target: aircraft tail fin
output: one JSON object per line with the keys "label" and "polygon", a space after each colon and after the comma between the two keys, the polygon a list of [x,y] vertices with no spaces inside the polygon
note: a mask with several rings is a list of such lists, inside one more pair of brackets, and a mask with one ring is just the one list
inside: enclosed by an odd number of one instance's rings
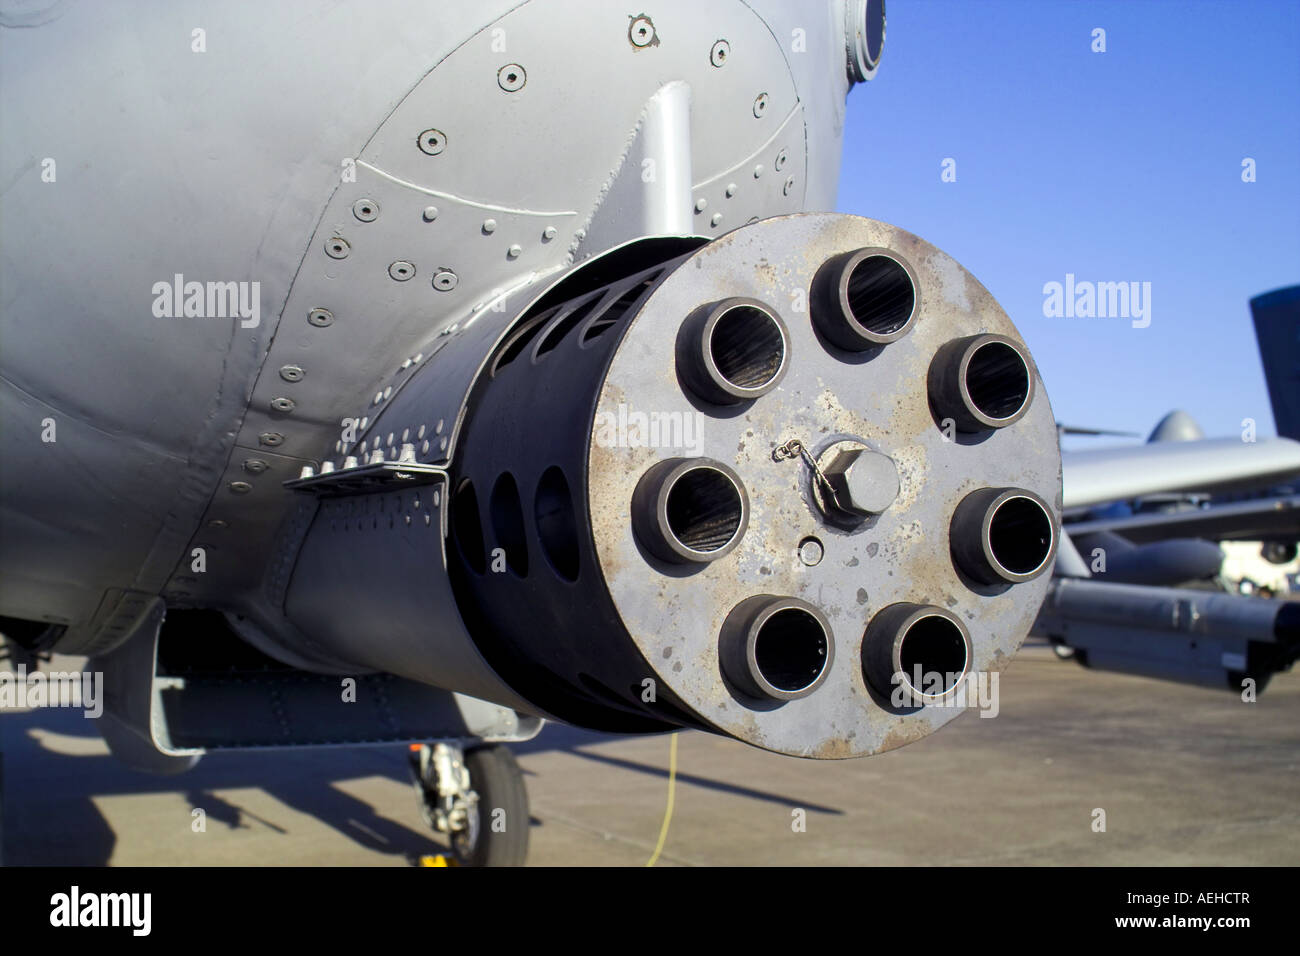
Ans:
{"label": "aircraft tail fin", "polygon": [[1300,440],[1300,285],[1293,285],[1256,296],[1250,300],[1258,344],[1278,435]]}

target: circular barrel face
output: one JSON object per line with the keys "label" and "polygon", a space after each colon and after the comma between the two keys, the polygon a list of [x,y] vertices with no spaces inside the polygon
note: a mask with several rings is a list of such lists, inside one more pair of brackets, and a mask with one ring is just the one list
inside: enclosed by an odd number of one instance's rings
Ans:
{"label": "circular barrel face", "polygon": [[[1007,664],[1027,634],[1047,589],[1060,521],[1060,456],[1053,414],[1024,341],[987,290],[952,258],[914,235],[880,222],[835,214],[800,214],[753,223],[703,246],[659,281],[637,310],[610,361],[594,412],[603,420],[632,422],[642,433],[611,441],[594,433],[587,449],[586,502],[597,564],[619,618],[644,660],[647,677],[702,723],[762,748],[805,757],[851,757],[892,749],[925,736],[980,700],[976,687]],[[687,478],[672,509],[646,510],[647,490],[674,468]],[[721,381],[741,384],[730,393],[702,377],[699,356],[679,346],[711,342]],[[713,340],[702,337],[702,320],[728,301],[744,305]],[[891,460],[897,494],[876,495],[881,455]],[[826,501],[859,515],[853,524],[828,521]],[[893,621],[903,606],[928,609],[909,624]],[[982,511],[958,506],[986,488]],[[819,559],[809,563],[800,545],[814,537]],[[847,317],[832,314],[842,286]],[[889,669],[922,669],[898,681]],[[837,457],[836,446],[860,453]]]}

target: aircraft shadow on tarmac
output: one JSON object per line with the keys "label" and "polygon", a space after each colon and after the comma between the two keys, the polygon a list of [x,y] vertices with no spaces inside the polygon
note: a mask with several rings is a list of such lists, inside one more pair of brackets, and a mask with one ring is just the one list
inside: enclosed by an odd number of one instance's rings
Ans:
{"label": "aircraft shadow on tarmac", "polygon": [[[261,828],[283,836],[291,832],[283,820],[275,822],[217,794],[240,789],[258,789],[293,810],[312,817],[371,852],[399,855],[413,865],[424,855],[447,852],[447,845],[425,829],[412,795],[406,823],[390,819],[335,785],[341,781],[382,776],[402,785],[409,784],[406,755],[401,746],[233,752],[210,755],[187,773],[174,777],[148,775],[130,769],[105,752],[94,724],[75,709],[46,709],[4,715],[0,720],[0,798],[3,808],[0,860],[5,865],[108,865],[119,839],[96,803],[96,799],[154,794],[175,794],[188,806],[173,818],[179,845],[190,832],[192,808],[204,810],[208,831]],[[548,723],[538,738],[511,747],[519,756],[561,750],[603,766],[667,779],[667,769],[582,748],[620,738]],[[678,783],[786,806],[802,806],[812,813],[840,815],[843,811],[802,799],[678,772]],[[240,861],[274,863],[273,845],[265,859]],[[179,864],[191,862],[181,849],[173,862]]]}

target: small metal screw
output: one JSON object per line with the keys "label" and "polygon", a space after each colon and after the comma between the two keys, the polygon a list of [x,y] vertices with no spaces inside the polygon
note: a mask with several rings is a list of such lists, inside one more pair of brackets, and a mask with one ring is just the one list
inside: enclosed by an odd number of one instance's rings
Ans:
{"label": "small metal screw", "polygon": [[710,62],[715,67],[722,67],[726,61],[730,51],[729,43],[724,39],[719,39],[713,45],[710,52]]}
{"label": "small metal screw", "polygon": [[710,218],[711,226],[716,227],[719,225],[723,218],[721,213],[716,213]]}
{"label": "small metal screw", "polygon": [[542,235],[543,241],[549,241],[555,238],[559,231],[553,226],[547,226],[543,231]]}
{"label": "small metal screw", "polygon": [[634,47],[643,48],[655,42],[655,33],[653,24],[649,17],[642,15],[632,19],[629,28],[629,39]]}
{"label": "small metal screw", "polygon": [[350,245],[345,239],[336,236],[326,240],[324,247],[327,255],[332,258],[337,259],[343,259],[347,257],[350,251]]}
{"label": "small metal screw", "polygon": [[234,481],[229,483],[229,489],[232,493],[241,495],[251,492],[252,486],[250,483],[242,481]]}
{"label": "small metal screw", "polygon": [[768,95],[764,92],[758,95],[755,100],[753,106],[753,115],[757,118],[763,116],[767,108],[768,102]]}
{"label": "small metal screw", "polygon": [[458,277],[453,271],[445,269],[437,271],[434,276],[432,282],[434,288],[440,291],[449,291],[455,288],[458,282]]}
{"label": "small metal screw", "polygon": [[779,171],[784,168],[787,158],[786,150],[782,149],[777,155],[774,162],[774,168]]}
{"label": "small metal screw", "polygon": [[484,234],[491,234],[496,230],[497,226],[496,220],[492,218],[487,218],[482,224],[482,230]]}
{"label": "small metal screw", "polygon": [[733,197],[737,191],[737,186],[734,182],[728,184],[725,190],[725,194],[727,198]]}
{"label": "small metal screw", "polygon": [[259,474],[267,470],[269,466],[265,460],[253,458],[243,460],[242,465],[243,469],[252,474]]}
{"label": "small metal screw", "polygon": [[809,536],[800,541],[798,551],[801,562],[807,566],[815,566],[820,563],[824,556],[824,547],[821,541],[815,536]]}
{"label": "small metal screw", "polygon": [[515,63],[504,65],[498,72],[498,82],[501,89],[507,92],[514,92],[523,88],[526,82],[526,72],[522,66]]}
{"label": "small metal screw", "polygon": [[428,206],[423,209],[422,216],[425,222],[432,222],[438,217],[438,210],[436,206]]}
{"label": "small metal screw", "polygon": [[213,519],[208,522],[208,527],[215,529],[223,529],[228,527],[228,523],[224,520],[220,519]]}
{"label": "small metal screw", "polygon": [[285,397],[277,397],[272,400],[270,405],[273,410],[280,412],[290,412],[294,409],[296,404],[292,399]]}
{"label": "small metal screw", "polygon": [[366,222],[371,222],[378,218],[379,212],[379,205],[374,201],[367,198],[357,200],[354,204],[352,208],[354,215],[359,221]]}
{"label": "small metal screw", "polygon": [[755,179],[760,178],[764,171],[764,168],[762,164],[756,164],[753,170],[753,175]]}
{"label": "small metal screw", "polygon": [[269,432],[259,434],[259,443],[266,446],[273,447],[281,445],[284,440],[283,436],[279,433]]}
{"label": "small metal screw", "polygon": [[308,313],[308,320],[311,325],[318,327],[326,327],[332,324],[334,320],[333,313],[326,309],[317,308],[312,310]]}
{"label": "small metal screw", "polygon": [[396,260],[388,268],[389,276],[397,281],[407,281],[415,275],[415,268],[413,264],[404,260]]}
{"label": "small metal screw", "polygon": [[445,149],[446,141],[445,135],[438,129],[430,128],[421,132],[417,139],[420,150],[428,155],[438,155]]}
{"label": "small metal screw", "polygon": [[786,178],[783,187],[783,194],[789,195],[794,186],[794,176],[790,176]]}
{"label": "small metal screw", "polygon": [[696,200],[696,202],[694,207],[696,212],[702,212],[708,205],[706,198],[702,197]]}
{"label": "small metal screw", "polygon": [[288,382],[297,382],[302,380],[304,376],[304,371],[300,366],[294,365],[286,365],[281,367],[279,373],[282,379]]}
{"label": "small metal screw", "polygon": [[511,245],[507,251],[508,258],[514,259],[521,255],[522,251],[522,247],[516,243],[515,245]]}

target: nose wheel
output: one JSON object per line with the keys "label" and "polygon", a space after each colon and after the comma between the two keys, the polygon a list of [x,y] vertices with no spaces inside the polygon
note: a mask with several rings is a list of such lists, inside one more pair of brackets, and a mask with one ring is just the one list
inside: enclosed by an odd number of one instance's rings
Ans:
{"label": "nose wheel", "polygon": [[505,745],[495,744],[463,748],[458,741],[442,741],[429,744],[412,744],[410,750],[410,766],[422,817],[433,830],[447,835],[456,861],[463,866],[519,866],[525,862],[528,844],[529,814],[527,792],[520,769],[511,751]]}

